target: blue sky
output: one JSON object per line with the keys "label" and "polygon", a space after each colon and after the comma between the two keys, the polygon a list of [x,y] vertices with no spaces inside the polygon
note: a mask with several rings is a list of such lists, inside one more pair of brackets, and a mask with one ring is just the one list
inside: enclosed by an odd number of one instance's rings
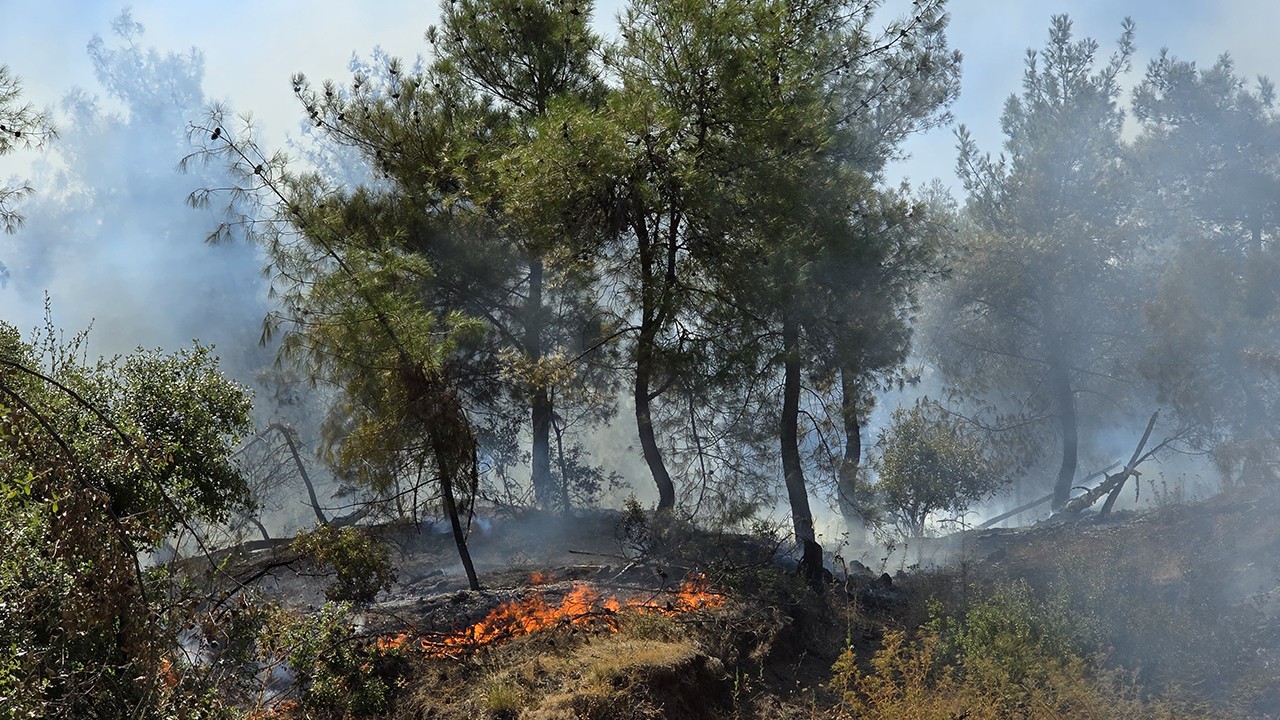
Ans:
{"label": "blue sky", "polygon": [[[314,0],[223,0],[213,3],[137,0],[131,4],[134,18],[148,28],[143,42],[164,50],[202,49],[206,60],[205,90],[209,97],[228,101],[239,111],[252,111],[272,139],[295,131],[300,115],[289,92],[289,75],[300,70],[314,79],[347,77],[346,66],[353,52],[367,55],[375,45],[406,58],[425,51],[424,29],[438,18],[437,2],[381,0],[376,4]],[[984,149],[999,150],[998,116],[1003,99],[1018,89],[1025,48],[1043,44],[1050,14],[1066,12],[1074,18],[1078,34],[1097,38],[1106,50],[1118,35],[1121,19],[1131,15],[1138,23],[1139,60],[1134,75],[1162,45],[1182,57],[1209,64],[1223,50],[1230,50],[1244,73],[1280,75],[1280,47],[1271,34],[1280,26],[1280,2],[1260,0],[952,0],[951,43],[965,54],[964,93],[954,109],[957,120],[969,126]],[[95,0],[43,0],[35,3],[0,0],[0,60],[25,78],[28,97],[41,105],[54,104],[76,85],[93,90],[94,81],[84,49],[92,34],[109,35],[110,22],[125,5]],[[954,145],[951,129],[941,129],[910,144],[914,158],[895,169],[892,180],[908,174],[914,183],[937,177],[953,182]],[[624,2],[607,0],[597,5],[597,25],[607,31]],[[909,2],[892,0],[881,11],[887,16]],[[19,160],[10,159],[0,166],[0,175],[7,175]]]}

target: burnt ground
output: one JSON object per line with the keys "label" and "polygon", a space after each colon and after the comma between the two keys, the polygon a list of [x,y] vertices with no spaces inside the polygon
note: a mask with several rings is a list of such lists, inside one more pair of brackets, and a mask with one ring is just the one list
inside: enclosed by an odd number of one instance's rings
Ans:
{"label": "burnt ground", "polygon": [[[553,602],[581,582],[602,593],[662,601],[689,572],[706,573],[727,600],[723,608],[677,617],[621,619],[623,634],[594,626],[522,637],[463,658],[418,658],[393,717],[666,718],[670,717],[801,718],[840,702],[830,685],[832,664],[846,646],[869,658],[887,629],[913,630],[929,621],[931,612],[959,613],[975,598],[1012,586],[1025,586],[1044,606],[1057,608],[1085,648],[1149,693],[1168,693],[1207,704],[1213,717],[1280,718],[1280,492],[1223,496],[1195,504],[1115,514],[1104,522],[1092,515],[1025,528],[972,531],[944,539],[951,558],[944,567],[883,577],[869,571],[838,579],[817,595],[777,561],[776,547],[759,538],[711,533],[677,525],[649,530],[637,539],[617,512],[590,512],[566,520],[532,512],[476,525],[471,545],[485,591],[467,592],[451,536],[402,526],[379,528],[398,565],[398,581],[361,615],[362,633],[447,632],[474,624],[499,604],[541,594]],[[326,578],[282,546],[250,554],[227,565],[223,572],[243,578],[271,569],[258,580],[268,596],[300,608],[320,605]],[[551,582],[531,583],[534,571],[552,576]]]}

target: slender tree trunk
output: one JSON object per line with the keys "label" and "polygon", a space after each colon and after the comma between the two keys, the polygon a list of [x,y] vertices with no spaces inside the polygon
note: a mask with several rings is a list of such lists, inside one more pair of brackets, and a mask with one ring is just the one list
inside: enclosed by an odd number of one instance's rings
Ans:
{"label": "slender tree trunk", "polygon": [[[1243,481],[1249,483],[1269,482],[1275,479],[1266,461],[1268,450],[1266,412],[1263,399],[1266,395],[1263,389],[1264,379],[1258,368],[1242,357],[1242,383],[1245,395],[1242,432],[1244,449],[1240,475]],[[1270,315],[1272,303],[1271,278],[1263,261],[1262,227],[1254,221],[1245,266],[1245,316],[1255,322]],[[1243,339],[1237,343],[1237,352],[1243,355],[1249,342]]]}
{"label": "slender tree trunk", "polygon": [[474,493],[478,482],[478,445],[474,431],[462,403],[446,382],[438,374],[428,377],[418,366],[411,370],[411,387],[418,384],[424,389],[416,402],[437,467],[443,508],[449,520],[455,544],[471,590],[478,591],[481,587],[471,558],[455,492],[455,481],[465,477],[460,473],[464,471]]}
{"label": "slender tree trunk", "polygon": [[857,483],[861,459],[861,419],[859,415],[858,400],[860,396],[856,378],[857,374],[853,368],[847,366],[841,368],[841,412],[845,439],[843,456],[838,479],[838,505],[843,516],[847,519],[856,518],[861,500],[857,494]]}
{"label": "slender tree trunk", "polygon": [[[553,405],[547,388],[540,384],[531,389],[531,415],[532,435],[531,480],[536,502],[540,507],[549,508],[556,504],[555,483],[551,473],[550,458],[550,433]],[[525,352],[532,366],[536,366],[542,358],[543,302],[544,268],[541,259],[534,259],[530,261],[529,288],[524,321],[525,331]]]}
{"label": "slender tree trunk", "polygon": [[786,312],[783,318],[784,383],[782,411],[780,429],[781,459],[797,542],[803,546],[816,541],[815,531],[804,478],[798,439],[799,405],[801,386],[801,365],[798,323]]}
{"label": "slender tree trunk", "polygon": [[301,459],[299,450],[295,441],[293,429],[278,422],[269,424],[268,430],[274,430],[284,438],[294,460],[297,469],[307,491],[310,505],[319,523],[325,525],[329,523],[320,506],[314,486]]}
{"label": "slender tree trunk", "polygon": [[664,293],[674,282],[675,262],[674,237],[668,247],[667,266],[663,272],[656,271],[655,254],[660,252],[662,245],[654,242],[649,224],[642,219],[633,224],[637,239],[641,286],[640,327],[635,346],[636,373],[633,394],[638,434],[643,454],[659,494],[658,512],[668,512],[674,509],[675,501],[674,485],[656,440],[651,415],[651,402],[655,394],[651,389],[654,372],[658,333],[669,312],[669,303],[663,303]]}
{"label": "slender tree trunk", "polygon": [[651,417],[651,393],[650,386],[653,369],[652,356],[652,338],[646,338],[646,332],[642,330],[637,347],[637,360],[634,390],[634,399],[637,427],[643,455],[659,492],[659,500],[657,508],[659,512],[668,512],[674,509],[675,501],[674,485],[664,462],[656,440]]}
{"label": "slender tree trunk", "polygon": [[474,591],[479,591],[481,586],[469,552],[465,533],[463,529],[454,492],[452,476],[453,469],[452,465],[446,465],[447,460],[437,460],[440,464],[440,476],[441,490],[444,507],[450,521],[452,532],[462,565],[468,580],[469,588]]}
{"label": "slender tree trunk", "polygon": [[821,591],[825,585],[824,574],[823,548],[817,541],[804,477],[799,445],[799,405],[801,386],[801,363],[799,325],[788,311],[784,311],[782,326],[783,330],[784,374],[783,403],[779,436],[784,479],[792,514],[797,543],[803,552],[799,566],[801,574],[815,591]]}
{"label": "slender tree trunk", "polygon": [[563,443],[564,428],[559,424],[553,423],[552,429],[554,430],[556,441],[556,454],[559,473],[559,482],[560,502],[564,512],[568,513],[571,508],[570,482],[568,469],[566,464]]}
{"label": "slender tree trunk", "polygon": [[1059,415],[1062,443],[1062,458],[1054,489],[1053,510],[1060,510],[1067,501],[1074,482],[1077,466],[1078,444],[1078,420],[1073,391],[1064,361],[1060,354],[1055,354],[1050,360],[1050,380]]}
{"label": "slender tree trunk", "polygon": [[533,438],[532,451],[532,482],[535,493],[535,500],[540,507],[549,508],[557,506],[556,484],[551,472],[550,451],[550,430],[552,422],[553,406],[546,388],[539,388],[534,391],[531,404]]}

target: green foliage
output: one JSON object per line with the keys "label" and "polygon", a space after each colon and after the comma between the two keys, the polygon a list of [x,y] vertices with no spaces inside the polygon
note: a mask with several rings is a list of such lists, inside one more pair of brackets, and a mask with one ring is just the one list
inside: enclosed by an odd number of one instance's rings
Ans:
{"label": "green foliage", "polygon": [[0,588],[0,644],[8,656],[0,672],[0,697],[17,698],[38,717],[165,717],[186,712],[196,717],[215,709],[204,689],[167,681],[175,629],[165,622],[160,587],[146,579],[137,558],[178,526],[221,519],[244,500],[244,483],[227,460],[233,443],[249,426],[249,397],[243,389],[218,375],[216,361],[203,347],[173,354],[145,353],[87,364],[77,357],[79,339],[62,346],[51,329],[37,344],[22,343],[12,326],[0,325]]}
{"label": "green foliage", "polygon": [[[268,333],[283,333],[283,354],[302,365],[310,377],[340,389],[324,435],[325,454],[333,468],[378,496],[416,490],[424,476],[450,474],[463,502],[476,490],[475,441],[483,442],[491,455],[523,461],[512,447],[532,417],[532,483],[537,502],[547,507],[573,501],[570,477],[552,477],[551,430],[562,469],[574,465],[575,430],[611,415],[613,374],[591,367],[600,318],[592,288],[599,237],[574,218],[576,207],[544,202],[549,184],[542,167],[560,167],[569,150],[548,118],[562,106],[598,100],[603,88],[596,63],[600,41],[589,29],[590,4],[508,0],[501,2],[457,2],[443,6],[442,26],[427,33],[436,55],[425,67],[408,68],[392,57],[361,69],[348,89],[328,81],[318,88],[297,75],[293,86],[324,147],[358,152],[383,182],[354,187],[324,174],[293,174],[283,156],[265,158],[248,133],[215,132],[227,119],[217,113],[200,132],[208,147],[195,157],[227,159],[245,186],[233,193],[233,215],[217,239],[245,228],[265,247],[284,310],[269,319]],[[192,196],[195,204],[208,203],[212,190]],[[450,406],[448,412],[428,412],[429,406]]]}
{"label": "green foliage", "polygon": [[890,427],[881,431],[873,464],[879,476],[876,488],[886,509],[901,529],[913,536],[924,535],[929,516],[937,512],[963,513],[973,503],[987,498],[1005,484],[988,458],[984,440],[952,417],[940,415],[935,406],[921,401],[912,407],[894,410]]}
{"label": "green foliage", "polygon": [[363,529],[352,527],[335,528],[325,525],[310,531],[300,532],[290,546],[317,565],[330,567],[336,571],[335,581],[324,592],[330,601],[352,603],[358,605],[371,603],[379,591],[389,589],[395,578],[395,571],[391,564],[389,549],[386,544]]}
{"label": "green foliage", "polygon": [[1036,597],[1025,581],[976,599],[956,617],[943,616],[935,604],[933,618],[914,639],[902,630],[887,630],[878,649],[862,664],[850,647],[835,662],[833,683],[842,693],[838,717],[903,720],[1024,718],[1031,720],[1058,718],[1187,718],[1208,716],[1200,707],[1151,698],[1124,675],[1101,669],[1084,654],[1085,647],[1097,641],[1076,619],[1079,610],[1068,605],[1065,596],[1047,603]]}
{"label": "green foliage", "polygon": [[[876,186],[879,173],[904,136],[943,120],[958,87],[958,57],[946,49],[943,3],[917,2],[910,18],[888,24],[881,38],[871,29],[873,4],[853,8],[840,3],[735,2],[720,4],[649,0],[635,3],[623,19],[622,40],[611,60],[622,82],[602,113],[618,127],[634,170],[601,189],[612,191],[617,208],[607,215],[629,258],[622,277],[639,323],[630,348],[636,368],[637,411],[647,460],[656,478],[666,470],[660,449],[674,459],[670,464],[695,468],[710,505],[736,510],[718,483],[753,486],[755,478],[776,477],[779,443],[798,533],[813,535],[799,451],[798,400],[802,371],[819,376],[818,394],[829,413],[830,375],[847,370],[854,388],[890,371],[905,353],[907,309],[932,251],[916,202]],[[645,421],[682,438],[672,453],[647,439]],[[780,428],[779,436],[760,431],[761,427]],[[661,415],[647,405],[671,407]]]}
{"label": "green foliage", "polygon": [[[947,662],[937,635],[927,632],[912,640],[901,630],[886,631],[881,647],[871,656],[868,669],[863,668],[850,648],[835,662],[833,683],[841,692],[841,700],[834,717],[864,720],[952,720],[959,717],[975,720],[1055,720],[1066,717],[1093,720],[1165,720],[1215,717],[1194,706],[1144,698],[1140,689],[1118,676],[1095,672],[1079,657],[1039,654],[1025,658],[1035,664],[1025,668],[1039,680],[1022,683],[987,674],[963,662],[954,665]],[[997,634],[992,640],[1003,641],[1006,636]]]}
{"label": "green foliage", "polygon": [[616,539],[624,556],[631,559],[642,559],[650,557],[656,549],[654,546],[656,541],[649,514],[634,496],[630,495],[624,502],[624,510],[616,529]]}
{"label": "green foliage", "polygon": [[1053,504],[1065,503],[1075,477],[1081,427],[1113,413],[1135,377],[1133,361],[1141,346],[1131,326],[1140,315],[1141,277],[1133,260],[1137,249],[1127,222],[1133,199],[1132,176],[1124,170],[1127,150],[1122,138],[1121,75],[1129,70],[1133,49],[1134,24],[1126,20],[1115,51],[1103,62],[1096,40],[1074,37],[1070,18],[1053,16],[1044,50],[1028,53],[1023,91],[1007,100],[1001,118],[1006,154],[997,159],[981,153],[965,129],[961,128],[958,170],[969,196],[950,281],[944,289],[929,336],[936,340],[930,352],[955,396],[965,401],[965,413],[986,429],[1012,465],[1025,468],[1040,460],[1056,444],[1061,450]]}
{"label": "green foliage", "polygon": [[[7,65],[0,65],[0,155],[7,154],[15,149],[37,147],[56,135],[48,118],[43,112],[38,112],[29,104],[21,102],[21,79],[15,76]],[[15,232],[22,224],[23,218],[12,205],[30,192],[32,188],[26,185],[16,186],[0,185],[0,228],[9,233]],[[2,274],[7,278],[7,270]]]}
{"label": "green foliage", "polygon": [[379,655],[373,648],[357,643],[352,636],[350,605],[327,602],[319,611],[306,614],[280,609],[264,626],[258,641],[259,658],[269,667],[283,667],[285,662],[295,677],[286,695],[275,699],[278,706],[290,701],[297,703],[294,710],[300,717],[345,720],[352,718],[379,717],[389,706],[398,669],[396,658]]}
{"label": "green foliage", "polygon": [[1143,82],[1135,89],[1133,107],[1143,133],[1134,142],[1135,164],[1146,188],[1135,210],[1163,261],[1156,270],[1160,278],[1145,311],[1152,336],[1143,365],[1144,373],[1196,434],[1196,445],[1211,452],[1225,481],[1274,482],[1277,400],[1273,382],[1280,350],[1275,340],[1279,308],[1275,279],[1280,260],[1274,247],[1280,223],[1274,199],[1280,188],[1276,162],[1280,155],[1280,124],[1272,82],[1260,77],[1255,86],[1239,75],[1228,54],[1203,68],[1163,52],[1149,64]]}
{"label": "green foliage", "polygon": [[964,668],[967,676],[989,688],[1034,688],[1043,685],[1051,673],[1080,658],[1085,646],[1066,598],[1061,596],[1052,602],[1045,602],[1035,596],[1026,582],[1018,582],[974,603],[958,622],[937,616],[930,624],[939,632],[945,652]]}

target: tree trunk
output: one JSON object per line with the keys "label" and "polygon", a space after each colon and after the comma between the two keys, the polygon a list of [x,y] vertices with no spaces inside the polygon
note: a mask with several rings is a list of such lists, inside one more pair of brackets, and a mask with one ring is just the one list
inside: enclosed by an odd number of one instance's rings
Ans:
{"label": "tree trunk", "polygon": [[799,403],[801,387],[801,363],[798,323],[784,310],[783,325],[784,378],[783,401],[780,430],[781,457],[785,483],[792,514],[797,544],[803,550],[799,570],[815,591],[822,591],[824,570],[823,549],[817,541],[803,471],[799,446]]}
{"label": "tree trunk", "polygon": [[478,445],[474,431],[462,403],[446,382],[437,375],[428,377],[419,367],[411,371],[411,386],[420,384],[424,389],[416,402],[437,467],[443,508],[449,520],[455,544],[471,590],[478,591],[481,587],[470,555],[455,493],[455,481],[463,478],[460,472],[465,472],[471,483],[473,496],[478,484]]}
{"label": "tree trunk", "polygon": [[1074,398],[1074,394],[1066,368],[1060,355],[1056,354],[1050,358],[1050,381],[1059,413],[1062,443],[1062,460],[1054,488],[1053,511],[1061,510],[1067,501],[1074,482],[1077,466],[1078,444],[1078,421]]}
{"label": "tree trunk", "polygon": [[1150,418],[1145,430],[1130,460],[1120,472],[1114,475],[1108,475],[1102,483],[1065,503],[1062,508],[1063,513],[1078,513],[1091,506],[1104,496],[1109,497],[1099,515],[1105,518],[1113,507],[1120,491],[1129,477],[1139,475],[1135,467],[1165,445],[1164,441],[1154,450],[1146,455],[1141,454],[1149,439],[1159,414],[1158,409]]}
{"label": "tree trunk", "polygon": [[[540,383],[531,388],[531,413],[532,435],[531,480],[536,502],[540,507],[549,508],[556,504],[557,494],[550,464],[550,432],[553,408],[548,389]],[[526,355],[535,369],[542,358],[543,300],[544,268],[541,259],[530,260],[529,288],[524,321]]]}
{"label": "tree trunk", "polygon": [[[1275,478],[1268,466],[1267,459],[1270,444],[1267,437],[1264,380],[1262,373],[1244,356],[1250,341],[1243,338],[1236,343],[1241,359],[1242,384],[1245,396],[1242,432],[1244,448],[1239,478],[1247,483],[1271,482]],[[1272,304],[1271,277],[1263,260],[1262,229],[1255,223],[1251,230],[1251,238],[1245,266],[1245,316],[1254,321],[1262,320],[1270,313]]]}
{"label": "tree trunk", "polygon": [[812,515],[807,495],[798,441],[799,403],[801,387],[801,365],[798,323],[788,314],[784,314],[783,321],[784,382],[782,411],[780,430],[781,458],[785,482],[792,515],[797,543],[803,548],[807,542],[816,542]]}
{"label": "tree trunk", "polygon": [[559,471],[559,490],[561,507],[566,514],[571,510],[570,480],[568,468],[566,463],[563,442],[563,436],[564,428],[554,422],[551,428],[555,431],[557,464]]}
{"label": "tree trunk", "polygon": [[639,333],[636,342],[636,372],[633,396],[639,437],[644,457],[659,493],[658,512],[668,512],[674,509],[675,501],[674,486],[657,443],[651,418],[651,402],[654,396],[651,386],[655,369],[655,354],[658,333],[669,312],[669,304],[663,301],[674,282],[674,236],[670,241],[665,271],[657,271],[655,253],[660,252],[661,244],[654,242],[649,224],[642,219],[632,224],[636,235],[642,287],[640,289],[641,313]]}
{"label": "tree trunk", "polygon": [[299,451],[295,441],[293,429],[281,423],[277,422],[269,425],[267,430],[274,430],[284,438],[292,456],[297,470],[308,494],[310,505],[320,525],[328,525],[329,521],[322,511],[314,486],[301,459]]}
{"label": "tree trunk", "polygon": [[634,391],[634,399],[637,427],[643,455],[659,492],[659,500],[657,508],[659,512],[668,512],[674,509],[675,501],[674,485],[664,462],[657,444],[652,422],[650,406],[651,399],[650,384],[652,372],[651,339],[644,338],[646,334],[642,329],[637,348],[637,361]]}
{"label": "tree trunk", "polygon": [[445,510],[451,525],[452,532],[462,565],[468,580],[469,589],[478,592],[481,588],[468,548],[465,533],[462,526],[454,493],[451,475],[452,469],[441,467],[441,492]]}
{"label": "tree trunk", "polygon": [[861,499],[857,495],[857,480],[860,469],[861,453],[861,424],[858,409],[858,400],[860,395],[856,380],[856,372],[848,366],[841,368],[841,382],[842,398],[841,413],[845,438],[843,458],[839,472],[837,492],[839,509],[846,519],[852,519],[857,517]]}

